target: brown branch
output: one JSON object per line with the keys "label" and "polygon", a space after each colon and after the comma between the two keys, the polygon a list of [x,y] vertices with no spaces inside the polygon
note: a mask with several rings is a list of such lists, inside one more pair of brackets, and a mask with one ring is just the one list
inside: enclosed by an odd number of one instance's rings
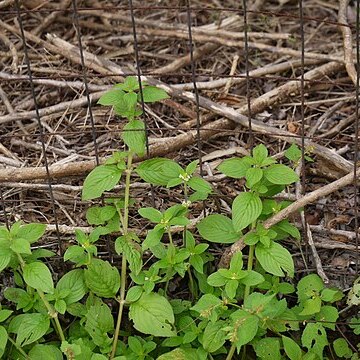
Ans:
{"label": "brown branch", "polygon": [[347,21],[347,14],[348,0],[339,0],[339,5],[338,20],[341,24],[339,25],[343,36],[344,58],[345,67],[349,76],[353,82],[356,87],[357,84],[357,73],[354,64],[353,54],[352,37],[352,33]]}

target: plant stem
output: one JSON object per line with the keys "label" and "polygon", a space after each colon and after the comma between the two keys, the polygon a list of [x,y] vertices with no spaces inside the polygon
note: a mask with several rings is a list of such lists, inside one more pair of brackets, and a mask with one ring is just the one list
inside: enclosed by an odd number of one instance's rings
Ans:
{"label": "plant stem", "polygon": [[[254,257],[255,245],[251,245],[249,249],[248,261],[247,266],[247,270],[252,270],[253,266]],[[246,284],[244,296],[244,300],[249,296],[250,292],[250,286]]]}
{"label": "plant stem", "polygon": [[18,351],[23,355],[25,359],[30,360],[30,358],[22,348],[10,337],[8,337],[9,342],[11,342]]}
{"label": "plant stem", "polygon": [[[115,356],[119,336],[122,317],[125,302],[126,288],[127,264],[126,256],[122,253],[121,276],[120,296],[119,305],[119,311],[116,324],[113,341],[111,354],[109,359],[113,359]],[[127,162],[126,176],[125,181],[124,208],[124,214],[122,220],[123,230],[123,234],[125,237],[128,233],[129,206],[130,192],[130,182],[132,167],[132,157],[133,155],[131,151],[129,151]]]}
{"label": "plant stem", "polygon": [[49,303],[45,296],[45,295],[41,290],[37,290],[37,292],[39,295],[45,306],[46,307],[51,318],[54,319],[55,325],[56,325],[56,329],[61,341],[65,341],[66,340],[61,326],[60,322],[58,318],[58,312],[54,310],[53,306]]}
{"label": "plant stem", "polygon": [[231,360],[233,356],[236,349],[236,347],[235,343],[232,343],[231,347],[227,355],[226,360]]}

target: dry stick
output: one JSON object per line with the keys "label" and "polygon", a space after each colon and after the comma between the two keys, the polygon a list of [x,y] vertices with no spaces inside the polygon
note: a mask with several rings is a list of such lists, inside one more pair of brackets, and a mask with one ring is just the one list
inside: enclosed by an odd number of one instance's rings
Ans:
{"label": "dry stick", "polygon": [[[282,102],[289,97],[299,93],[299,84],[297,80],[293,80],[259,97],[252,102],[252,113],[254,114],[262,111],[269,107]],[[31,34],[25,33],[30,40],[43,46],[54,52],[62,55],[76,63],[80,62],[78,48],[52,35],[48,35],[48,39],[56,46]],[[199,98],[200,106],[246,127],[248,126],[248,118],[243,115],[248,111],[246,106],[236,111],[232,108],[219,104],[200,96]],[[112,74],[111,77],[116,80],[127,74],[121,67],[110,61],[102,59],[88,52],[84,52],[86,66],[102,74]],[[156,145],[151,148],[151,156],[158,156],[167,154],[194,143],[196,136],[196,130],[174,137],[173,141]],[[0,174],[0,182],[26,180],[44,178],[47,173],[41,168],[28,168],[24,169],[4,169]],[[93,169],[95,163],[91,161],[84,161],[79,163],[50,166],[50,173],[52,177],[62,177],[83,174]],[[313,146],[314,152],[344,173],[349,172],[353,165],[334,152],[308,140],[305,144]],[[294,138],[292,133],[267,126],[257,120],[252,121],[253,130],[271,136],[289,141],[299,142],[301,139]],[[331,62],[305,73],[305,80],[315,80],[339,71],[344,65],[336,62]],[[203,139],[219,134],[219,128],[225,131],[234,129],[237,125],[226,119],[221,119],[208,124],[200,133]],[[143,76],[141,80],[147,80],[150,84],[160,86],[171,95],[196,102],[194,94],[176,89],[157,80]],[[5,24],[9,30],[17,33],[18,29]],[[310,82],[306,82],[305,86],[310,87]],[[113,76],[117,72],[121,76]]]}
{"label": "dry stick", "polygon": [[[304,196],[293,203],[270,218],[263,222],[263,226],[267,229],[281,221],[288,218],[292,214],[297,211],[301,208],[346,186],[351,184],[354,180],[354,173],[350,171],[350,173],[339,179],[331,183],[309,193]],[[242,237],[240,240],[235,243],[228,249],[224,253],[221,258],[219,266],[223,267],[227,267],[229,263],[232,256],[237,252],[242,250],[245,246],[243,239]],[[356,178],[360,178],[360,173],[359,171]]]}
{"label": "dry stick", "polygon": [[344,58],[345,67],[349,76],[355,85],[357,85],[357,73],[354,64],[353,54],[352,39],[352,33],[347,21],[347,14],[348,0],[339,0],[339,5],[338,20],[341,24],[339,25],[343,36]]}
{"label": "dry stick", "polygon": [[11,68],[14,73],[17,73],[18,71],[18,65],[19,61],[17,51],[15,46],[10,40],[4,33],[0,32],[0,39],[5,45],[9,47],[12,58]]}
{"label": "dry stick", "polygon": [[2,0],[4,1],[0,1],[0,9],[7,7],[11,5],[16,1],[14,0]]}

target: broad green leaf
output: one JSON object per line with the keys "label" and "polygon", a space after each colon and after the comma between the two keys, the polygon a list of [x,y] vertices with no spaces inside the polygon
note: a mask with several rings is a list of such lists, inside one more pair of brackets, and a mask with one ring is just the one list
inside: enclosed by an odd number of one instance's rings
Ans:
{"label": "broad green leaf", "polygon": [[115,215],[116,211],[116,207],[108,205],[109,206],[102,206],[104,207],[97,206],[93,206],[89,208],[86,212],[86,218],[89,224],[94,225],[99,225],[103,224],[111,219]]}
{"label": "broad green leaf", "polygon": [[344,338],[337,338],[333,343],[333,347],[335,352],[338,357],[345,358],[351,358],[351,357],[353,353],[349,346],[347,342]]}
{"label": "broad green leaf", "polygon": [[85,251],[83,247],[78,245],[73,245],[68,248],[67,249],[64,254],[64,261],[68,261],[69,260],[76,263],[79,261],[81,261],[86,255],[85,256]]}
{"label": "broad green leaf", "polygon": [[52,276],[50,271],[44,263],[40,262],[34,262],[29,264],[25,264],[23,268],[23,276],[25,283],[35,289],[40,290],[46,293],[53,293],[54,287]]}
{"label": "broad green leaf", "polygon": [[20,254],[25,254],[30,255],[31,253],[30,243],[24,238],[16,238],[12,240],[10,247],[13,252]]}
{"label": "broad green leaf", "polygon": [[126,237],[125,236],[121,236],[116,239],[115,244],[115,249],[118,255],[119,254],[123,254],[126,256],[127,262],[128,260],[130,270],[136,274],[137,274],[141,271],[142,265],[142,255],[139,244],[136,246],[134,242],[130,239],[126,239]]}
{"label": "broad green leaf", "polygon": [[291,360],[302,360],[302,352],[300,346],[292,339],[288,337],[284,336],[282,336],[283,346],[284,344],[284,349],[286,354],[289,358]]}
{"label": "broad green leaf", "polygon": [[129,318],[133,320],[135,329],[143,333],[156,336],[169,337],[175,336],[176,332],[172,329],[175,320],[173,310],[170,304],[166,298],[158,294],[154,293],[147,294],[143,293],[139,300],[131,304],[130,307]]}
{"label": "broad green leaf", "polygon": [[17,233],[17,238],[21,238],[26,239],[29,243],[33,243],[39,240],[44,234],[46,230],[46,224],[39,224],[34,223],[30,224],[22,225]]}
{"label": "broad green leaf", "polygon": [[232,220],[235,231],[241,231],[249,225],[253,223],[260,216],[262,209],[262,204],[261,200],[259,196],[253,193],[247,192],[243,192],[236,197],[233,202],[232,207]]}
{"label": "broad green leaf", "polygon": [[140,156],[144,155],[146,142],[145,126],[144,122],[139,120],[131,120],[125,125],[123,129],[122,138],[125,143],[129,148],[132,151],[136,154]]}
{"label": "broad green leaf", "polygon": [[300,160],[302,155],[301,149],[295,144],[294,143],[285,151],[284,156],[288,159],[294,162],[296,162]]}
{"label": "broad green leaf", "polygon": [[278,185],[288,185],[295,182],[299,180],[299,178],[295,171],[293,170],[289,167],[285,165],[281,164],[275,164],[268,167],[268,168],[264,170],[264,175],[265,177],[270,183]]}
{"label": "broad green leaf", "polygon": [[62,360],[63,356],[60,350],[54,345],[48,345],[38,344],[31,348],[31,349],[28,354],[31,360]]}
{"label": "broad green leaf", "polygon": [[84,278],[84,269],[76,269],[68,272],[61,278],[57,284],[56,289],[59,291],[66,290],[70,290],[70,293],[64,299],[67,305],[74,303],[82,299],[86,293],[87,289]]}
{"label": "broad green leaf", "polygon": [[272,227],[272,229],[276,231],[278,233],[284,232],[286,234],[284,235],[288,234],[294,238],[300,241],[301,237],[299,230],[293,225],[288,222],[290,221],[286,219],[281,221]]}
{"label": "broad green leaf", "polygon": [[[162,89],[158,88],[154,86],[146,86],[142,89],[143,101],[146,103],[152,103],[165,99],[169,98],[169,95]],[[138,97],[139,101],[141,101],[141,97],[140,92]]]}
{"label": "broad green leaf", "polygon": [[197,191],[201,193],[211,193],[212,191],[211,185],[208,182],[201,178],[200,177],[194,176],[188,182],[188,186],[195,191]]}
{"label": "broad green leaf", "polygon": [[325,328],[321,324],[317,323],[308,323],[303,331],[301,338],[302,346],[307,347],[308,351],[312,350],[321,360],[323,357],[323,350],[328,344],[327,336]]}
{"label": "broad green leaf", "polygon": [[143,292],[143,290],[141,286],[136,286],[138,285],[134,286],[133,286],[127,290],[126,295],[126,301],[129,302],[133,302],[138,300]]}
{"label": "broad green leaf", "polygon": [[274,275],[279,276],[284,276],[284,270],[288,276],[293,277],[294,275],[294,265],[292,257],[289,251],[279,244],[273,241],[270,246],[271,247],[266,247],[260,243],[256,245],[255,251],[256,257],[263,269],[268,272]]}
{"label": "broad green leaf", "polygon": [[245,285],[250,286],[255,286],[265,281],[265,278],[259,273],[255,271],[251,270],[247,270],[247,274],[245,278],[240,279],[240,282]]}
{"label": "broad green leaf", "polygon": [[120,102],[122,102],[122,99],[125,94],[126,93],[119,89],[115,90],[111,90],[107,91],[104,95],[101,96],[97,103],[105,106],[109,105],[112,106],[117,104]]}
{"label": "broad green leaf", "polygon": [[258,358],[264,360],[281,360],[282,358],[280,352],[280,340],[279,338],[271,337],[266,337],[255,342],[254,347],[254,349]]}
{"label": "broad green leaf", "polygon": [[199,163],[199,160],[195,160],[193,161],[189,164],[187,166],[185,170],[186,174],[191,175],[195,172],[196,168]]}
{"label": "broad green leaf", "polygon": [[117,268],[111,266],[109,262],[98,259],[92,259],[91,263],[89,264],[87,269],[84,270],[85,282],[89,289],[95,293],[99,297],[111,298],[115,297],[120,287],[120,276]]}
{"label": "broad green leaf", "polygon": [[246,171],[246,175],[247,185],[250,189],[251,188],[262,179],[263,175],[263,170],[259,168],[250,168]]}
{"label": "broad green leaf", "polygon": [[222,300],[215,296],[216,295],[209,294],[205,294],[199,299],[195,305],[190,308],[190,309],[199,313],[201,317],[207,318],[211,318],[214,313],[216,313],[216,310],[223,304]]}
{"label": "broad green leaf", "polygon": [[207,352],[212,353],[218,350],[222,347],[226,340],[226,332],[222,329],[226,326],[226,322],[221,320],[214,323],[210,322],[207,325],[204,331],[203,336],[202,344],[204,348]]}
{"label": "broad green leaf", "polygon": [[319,294],[324,288],[324,284],[321,278],[316,274],[311,274],[304,277],[298,282],[297,289],[297,294],[300,302],[301,302],[313,296],[314,291],[315,292]]}
{"label": "broad green leaf", "polygon": [[155,185],[159,185],[166,186],[171,179],[178,178],[183,171],[181,167],[177,163],[172,160],[165,158],[154,158],[147,160],[143,161],[136,169],[136,173],[146,182]]}
{"label": "broad green leaf", "polygon": [[155,228],[149,231],[148,231],[147,235],[142,245],[142,249],[145,250],[152,248],[158,245],[160,242],[164,233],[165,233],[165,229],[163,228]]}
{"label": "broad green leaf", "polygon": [[244,310],[240,309],[234,312],[230,315],[231,323],[233,328],[233,332],[229,335],[235,339],[235,344],[238,349],[242,346],[250,342],[255,336],[258,330],[259,318],[255,316]]}
{"label": "broad green leaf", "polygon": [[230,279],[232,280],[228,280],[225,285],[225,291],[228,297],[228,298],[233,299],[235,298],[237,289],[239,285],[239,281],[234,279]]}
{"label": "broad green leaf", "polygon": [[327,302],[334,303],[332,302],[338,301],[342,299],[344,295],[343,294],[339,289],[333,288],[325,288],[321,293],[321,297],[322,301]]}
{"label": "broad green leaf", "polygon": [[13,312],[12,310],[4,309],[2,310],[0,310],[0,323],[6,320]]}
{"label": "broad green leaf", "polygon": [[148,208],[140,208],[138,211],[139,213],[142,217],[147,219],[154,223],[159,223],[162,219],[162,213],[158,210],[154,208],[150,207],[146,207]]}
{"label": "broad green leaf", "polygon": [[9,287],[4,292],[4,297],[8,300],[13,302],[17,304],[16,310],[17,308],[17,310],[25,308],[31,304],[32,300],[31,296],[24,290],[19,288],[15,288]]}
{"label": "broad green leaf", "polygon": [[227,176],[232,178],[236,178],[239,179],[245,177],[246,173],[246,172],[254,163],[253,159],[249,157],[245,157],[241,158],[234,158],[228,159],[224,161],[218,166],[218,170]]}
{"label": "broad green leaf", "polygon": [[319,296],[317,295],[315,295],[307,299],[301,303],[303,305],[303,309],[299,314],[299,315],[306,316],[315,314],[319,312],[320,311],[322,302]]}
{"label": "broad green leaf", "polygon": [[197,352],[195,349],[189,348],[178,348],[166,353],[159,356],[156,360],[202,360],[205,358],[202,358],[198,357]]}
{"label": "broad green leaf", "polygon": [[9,325],[8,331],[11,333],[16,333],[16,341],[20,346],[24,346],[32,343],[38,340],[45,335],[49,328],[50,324],[50,320],[48,315],[37,313],[32,313],[30,314],[22,314],[17,316],[12,319]]}
{"label": "broad green leaf", "polygon": [[11,249],[10,248],[10,243],[6,240],[0,239],[0,272],[6,268],[10,262],[13,253]]}
{"label": "broad green leaf", "polygon": [[101,302],[91,306],[89,310],[86,315],[86,319],[85,328],[93,340],[95,344],[101,347],[104,347],[112,342],[107,333],[113,331],[114,327],[114,319],[112,315],[109,307],[105,304]]}
{"label": "broad green leaf", "polygon": [[211,286],[217,287],[224,286],[227,280],[226,278],[219,273],[219,271],[216,272],[211,274],[210,274],[207,279],[208,284]]}
{"label": "broad green leaf", "polygon": [[94,199],[99,197],[106,191],[112,190],[118,183],[122,175],[122,171],[115,165],[100,165],[93,169],[88,175],[85,180],[83,185],[82,198],[84,200],[89,200]]}
{"label": "broad green leaf", "polygon": [[[315,315],[315,319],[320,322],[321,322],[324,327],[332,330],[335,331],[335,324],[339,317],[339,313],[336,307],[326,305],[321,307],[320,311]],[[330,322],[325,322],[328,321]]]}
{"label": "broad green leaf", "polygon": [[257,164],[261,165],[264,160],[268,157],[268,151],[265,145],[261,144],[258,144],[253,150],[253,151],[252,155]]}
{"label": "broad green leaf", "polygon": [[8,340],[8,335],[6,329],[2,326],[0,324],[0,358],[2,358],[3,354],[4,354],[6,345]]}
{"label": "broad green leaf", "polygon": [[222,243],[233,243],[240,239],[241,233],[235,231],[232,221],[224,215],[217,214],[213,214],[208,216],[203,219],[197,224],[197,228],[201,236],[205,239],[211,242]]}

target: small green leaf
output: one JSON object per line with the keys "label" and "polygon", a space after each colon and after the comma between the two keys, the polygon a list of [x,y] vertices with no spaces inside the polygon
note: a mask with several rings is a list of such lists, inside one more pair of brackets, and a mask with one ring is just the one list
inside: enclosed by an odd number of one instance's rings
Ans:
{"label": "small green leaf", "polygon": [[6,320],[13,312],[12,310],[4,309],[2,310],[0,310],[0,322],[2,322]]}
{"label": "small green leaf", "polygon": [[139,120],[131,120],[125,125],[123,129],[122,138],[125,143],[129,148],[132,151],[136,154],[140,156],[144,155],[146,142],[145,126],[144,122]]}
{"label": "small green leaf", "polygon": [[249,157],[244,157],[242,158],[236,158],[228,159],[224,161],[218,166],[218,170],[227,176],[232,178],[236,178],[239,179],[245,177],[247,171],[254,163],[253,159]]}
{"label": "small green leaf", "polygon": [[216,272],[211,274],[210,274],[207,279],[208,284],[211,286],[217,287],[224,286],[227,280],[226,278],[219,273],[219,271]]}
{"label": "small green leaf", "polygon": [[29,243],[33,243],[39,240],[44,234],[46,230],[46,224],[39,224],[34,223],[30,224],[22,225],[17,233],[17,238],[21,238],[26,239]]}
{"label": "small green leaf", "polygon": [[251,314],[244,310],[240,309],[233,312],[230,316],[231,322],[233,329],[233,333],[229,333],[235,340],[235,345],[239,348],[244,345],[250,342],[255,336],[258,330],[259,318],[256,316]]}
{"label": "small green leaf", "polygon": [[77,245],[73,245],[68,248],[67,249],[64,254],[64,261],[68,261],[69,260],[76,263],[81,260],[82,260],[85,255],[85,251],[83,247]]}
{"label": "small green leaf", "polygon": [[115,297],[120,287],[120,276],[117,268],[111,266],[109,262],[98,259],[93,259],[92,261],[84,271],[85,278],[85,282],[89,289],[95,293],[99,297],[111,298]]}
{"label": "small green leaf", "polygon": [[241,232],[236,232],[233,225],[231,220],[223,215],[218,214],[214,214],[208,216],[200,221],[197,225],[197,228],[201,236],[205,239],[211,242],[222,243],[233,243],[239,239],[241,235]]}
{"label": "small green leaf", "polygon": [[302,278],[298,283],[297,287],[297,291],[298,297],[300,302],[304,301],[313,296],[314,291],[315,292],[319,294],[324,288],[324,284],[321,278],[316,274],[311,274]]}
{"label": "small green leaf", "polygon": [[15,253],[22,254],[26,254],[30,255],[31,253],[30,243],[28,242],[26,238],[16,238],[12,240],[10,247]]}
{"label": "small green leaf", "polygon": [[[190,348],[178,348],[166,353],[159,356],[156,360],[198,360],[200,359],[198,355],[197,354],[197,350]],[[204,360],[204,357],[200,358]]]}
{"label": "small green leaf", "polygon": [[83,185],[82,198],[84,200],[90,200],[99,197],[106,191],[112,190],[118,183],[122,175],[122,171],[115,165],[100,165],[92,170],[88,175],[85,180]]}
{"label": "small green leaf", "polygon": [[353,354],[353,353],[349,346],[347,342],[344,338],[337,338],[333,343],[333,347],[335,352],[338,357],[350,359]]}
{"label": "small green leaf", "polygon": [[6,329],[2,326],[0,324],[0,357],[1,359],[5,351],[6,346],[8,339],[8,335]]}
{"label": "small green leaf", "polygon": [[275,164],[268,167],[268,168],[264,170],[264,175],[265,177],[270,183],[278,185],[288,185],[298,181],[299,179],[298,175],[296,174],[294,170],[293,170],[287,166],[282,164]]}
{"label": "small green leaf", "polygon": [[284,270],[290,277],[294,277],[294,265],[292,257],[289,251],[279,244],[273,241],[270,247],[266,247],[260,243],[256,245],[255,251],[256,257],[263,269],[268,272],[274,275],[279,276],[284,276]]}
{"label": "small green leaf", "polygon": [[109,221],[114,216],[116,212],[116,208],[113,206],[108,205],[110,206],[102,206],[104,207],[96,206],[89,207],[86,213],[86,218],[89,224],[94,225],[98,225],[105,224],[105,222]]}
{"label": "small green leaf", "polygon": [[199,160],[195,160],[193,161],[189,164],[187,166],[185,170],[185,171],[187,175],[192,175],[194,173],[199,162]]}
{"label": "small green leaf", "polygon": [[300,160],[302,155],[302,153],[298,146],[297,145],[293,143],[285,152],[284,154],[286,158],[294,162],[296,162]]}
{"label": "small green leaf", "polygon": [[54,345],[48,345],[38,344],[34,346],[33,346],[29,352],[28,354],[30,358],[30,360],[62,360],[63,356],[60,350]]}
{"label": "small green leaf", "polygon": [[125,94],[122,90],[118,89],[120,90],[111,90],[107,91],[104,95],[101,96],[97,103],[105,106],[109,105],[112,106],[122,101],[122,99]]}
{"label": "small green leaf", "polygon": [[254,347],[257,357],[263,360],[281,360],[282,358],[280,352],[280,339],[278,338],[270,337],[266,337],[255,342]]}
{"label": "small green leaf", "polygon": [[253,193],[247,192],[243,192],[236,197],[233,202],[232,207],[232,220],[235,231],[241,231],[256,220],[260,216],[262,209],[262,204],[261,200],[259,196]]}
{"label": "small green leaf", "polygon": [[[129,76],[127,77],[126,77],[123,83],[121,83],[114,85],[114,88],[123,90],[127,92],[139,90],[139,82],[137,77],[135,76]],[[143,82],[142,85],[144,85]]]}
{"label": "small green leaf", "polygon": [[303,331],[301,338],[302,345],[316,354],[321,360],[323,357],[323,350],[328,344],[327,336],[326,331],[322,325],[317,323],[308,323]]}
{"label": "small green leaf", "polygon": [[205,294],[199,299],[195,305],[190,308],[190,309],[199,313],[201,317],[207,318],[211,318],[216,311],[222,304],[222,303],[221,299],[220,299],[214,295],[210,294]]}
{"label": "small green leaf", "polygon": [[[146,103],[152,103],[165,99],[169,98],[169,95],[162,89],[158,88],[154,86],[147,86],[143,88],[143,93],[142,91],[143,97],[143,101]],[[139,92],[139,101],[141,101],[141,97]]]}
{"label": "small green leaf", "polygon": [[40,290],[46,293],[53,293],[54,287],[52,276],[49,269],[44,263],[38,262],[34,262],[29,264],[25,264],[23,268],[23,276],[25,283],[35,289]]}
{"label": "small green leaf", "polygon": [[141,286],[133,286],[127,290],[126,295],[126,301],[129,302],[134,302],[138,300],[142,294],[143,292],[143,290]]}
{"label": "small green leaf", "polygon": [[154,223],[159,223],[162,219],[162,213],[158,210],[151,207],[146,207],[148,208],[140,208],[138,211],[139,213],[142,217],[147,219]]}
{"label": "small green leaf", "polygon": [[172,329],[175,320],[172,307],[166,298],[155,293],[151,293],[149,294],[143,293],[138,301],[131,304],[130,305],[129,319],[133,320],[135,329],[145,334],[155,335],[153,336],[171,337],[176,335],[176,332]]}
{"label": "small green leaf", "polygon": [[149,231],[148,231],[147,235],[142,245],[142,248],[144,251],[150,248],[152,248],[158,245],[160,242],[164,233],[165,233],[165,229],[163,228],[155,228]]}
{"label": "small green leaf", "polygon": [[226,340],[226,332],[222,329],[226,326],[226,322],[221,320],[216,322],[215,323],[209,322],[204,330],[202,344],[204,348],[207,352],[212,353],[218,350],[222,347]]}
{"label": "small green leaf", "polygon": [[4,297],[8,300],[13,302],[17,304],[16,310],[17,308],[17,310],[25,308],[31,304],[32,300],[31,296],[24,290],[19,288],[14,288],[8,287],[4,292]]}
{"label": "small green leaf", "polygon": [[200,177],[194,176],[188,182],[188,186],[195,191],[197,191],[201,193],[211,193],[212,191],[211,185],[208,182],[201,178]]}
{"label": "small green leaf", "polygon": [[257,164],[261,165],[264,160],[268,157],[268,152],[267,147],[262,144],[258,144],[253,150],[253,154],[252,154],[254,159]]}
{"label": "small green leaf", "polygon": [[177,163],[172,160],[164,158],[154,158],[147,160],[143,161],[136,169],[136,173],[146,182],[154,185],[159,185],[166,186],[171,179],[178,178],[183,171],[181,167]]}
{"label": "small green leaf", "polygon": [[259,168],[250,168],[246,171],[246,175],[247,185],[250,189],[251,188],[262,179],[263,175],[263,170]]}
{"label": "small green leaf", "polygon": [[302,352],[300,346],[292,339],[288,337],[284,336],[282,336],[283,346],[284,344],[284,349],[286,353],[290,360],[302,360]]}
{"label": "small green leaf", "polygon": [[13,253],[11,249],[10,248],[10,242],[4,239],[0,239],[0,272],[6,268],[10,262]]}
{"label": "small green leaf", "polygon": [[142,255],[139,244],[135,246],[136,243],[132,241],[132,239],[125,236],[121,236],[116,239],[115,244],[115,249],[118,254],[124,254],[129,264],[130,270],[136,274],[140,273],[142,266]]}

